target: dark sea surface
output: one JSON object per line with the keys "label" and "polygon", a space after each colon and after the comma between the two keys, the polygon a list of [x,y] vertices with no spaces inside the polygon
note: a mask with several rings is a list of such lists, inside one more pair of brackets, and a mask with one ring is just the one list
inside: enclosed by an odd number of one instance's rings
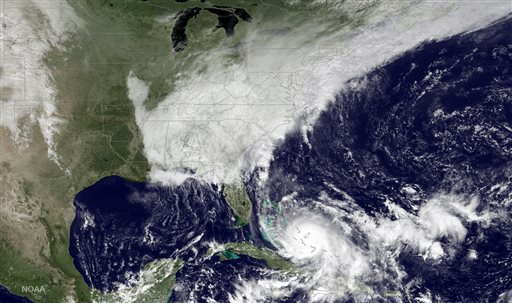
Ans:
{"label": "dark sea surface", "polygon": [[25,297],[19,296],[12,293],[6,288],[4,286],[0,285],[0,303],[32,303],[32,301]]}
{"label": "dark sea surface", "polygon": [[[277,147],[268,172],[269,178],[264,189],[257,186],[258,170],[252,175],[251,196],[256,202],[268,197],[272,201],[279,201],[290,193],[301,207],[306,207],[323,194],[340,201],[346,200],[345,191],[369,216],[394,218],[384,203],[388,199],[396,202],[409,213],[416,214],[419,204],[438,192],[480,197],[480,208],[492,209],[496,218],[487,225],[467,223],[468,232],[453,258],[436,263],[426,262],[414,252],[404,249],[398,258],[407,276],[403,282],[411,285],[408,293],[402,295],[410,300],[421,293],[431,292],[435,302],[496,302],[501,294],[512,289],[512,44],[512,19],[507,18],[475,32],[458,35],[443,41],[429,42],[409,51],[362,77],[351,81],[351,89],[343,90],[320,116],[306,136],[298,130],[289,134]],[[412,185],[418,193],[414,200],[401,189]],[[467,258],[470,249],[478,252],[478,258],[470,263]],[[361,247],[368,245],[364,238],[355,243]],[[495,185],[502,184],[499,191]]]}
{"label": "dark sea surface", "polygon": [[179,186],[165,186],[153,184],[130,182],[118,176],[112,176],[101,179],[93,185],[82,190],[75,198],[76,216],[71,227],[70,253],[76,266],[89,286],[104,291],[110,291],[116,289],[115,283],[125,283],[128,276],[138,273],[143,266],[151,261],[163,258],[180,258],[186,261],[206,252],[208,248],[201,243],[214,240],[222,242],[243,240],[247,230],[235,228],[233,215],[222,195],[216,186],[189,179]]}

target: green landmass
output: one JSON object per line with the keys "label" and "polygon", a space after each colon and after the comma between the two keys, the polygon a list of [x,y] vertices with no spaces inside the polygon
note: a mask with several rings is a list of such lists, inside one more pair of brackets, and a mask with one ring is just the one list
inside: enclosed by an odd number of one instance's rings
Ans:
{"label": "green landmass", "polygon": [[222,188],[222,192],[228,204],[233,211],[236,221],[236,226],[243,226],[248,224],[251,216],[252,209],[252,205],[244,185],[242,184],[225,184]]}
{"label": "green landmass", "polygon": [[232,257],[226,259],[233,259],[233,255],[245,255],[257,259],[265,261],[268,266],[273,269],[280,270],[285,270],[285,271],[294,269],[293,263],[284,259],[275,252],[269,249],[265,248],[258,247],[250,243],[246,242],[232,242],[223,244],[224,251],[222,252],[226,258],[226,251],[227,255]]}
{"label": "green landmass", "polygon": [[120,302],[127,303],[143,303],[168,302],[174,286],[176,273],[183,265],[182,260],[162,259],[151,262],[141,270],[139,278],[131,285],[112,293],[104,294],[94,290],[92,297],[95,302],[102,303],[116,303]]}

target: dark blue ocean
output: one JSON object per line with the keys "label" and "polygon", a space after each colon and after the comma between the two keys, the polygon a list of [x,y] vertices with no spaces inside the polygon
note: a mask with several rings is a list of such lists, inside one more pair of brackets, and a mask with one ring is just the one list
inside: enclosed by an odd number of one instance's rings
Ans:
{"label": "dark blue ocean", "polygon": [[235,228],[235,220],[231,211],[217,186],[203,183],[193,179],[189,179],[179,186],[165,186],[153,184],[130,182],[116,175],[102,179],[93,185],[81,191],[76,197],[74,203],[77,215],[71,227],[70,253],[78,270],[82,273],[87,284],[91,287],[105,291],[113,291],[115,282],[125,283],[127,273],[136,274],[147,263],[162,258],[180,258],[186,261],[192,260],[206,252],[208,248],[204,243],[210,241],[226,242],[244,240],[248,234],[248,230]]}
{"label": "dark blue ocean", "polygon": [[12,293],[6,288],[5,287],[0,285],[0,303],[31,303],[32,301],[25,297],[16,295]]}

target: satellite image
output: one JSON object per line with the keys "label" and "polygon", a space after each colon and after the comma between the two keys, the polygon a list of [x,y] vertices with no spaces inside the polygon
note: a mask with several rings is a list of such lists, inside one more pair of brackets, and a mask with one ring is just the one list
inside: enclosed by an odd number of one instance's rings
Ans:
{"label": "satellite image", "polygon": [[0,0],[0,303],[456,303],[512,303],[512,0]]}

